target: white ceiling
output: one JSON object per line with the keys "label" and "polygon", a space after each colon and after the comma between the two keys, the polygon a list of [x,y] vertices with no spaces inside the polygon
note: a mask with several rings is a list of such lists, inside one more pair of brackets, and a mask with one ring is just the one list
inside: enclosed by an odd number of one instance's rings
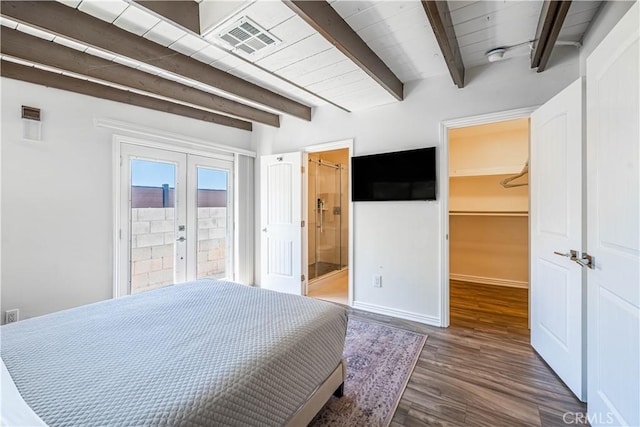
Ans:
{"label": "white ceiling", "polygon": [[[497,47],[511,47],[504,58],[528,56],[530,52],[529,42],[535,39],[538,21],[542,10],[542,1],[450,1],[449,6],[464,65],[468,68],[486,64],[486,52]],[[572,1],[558,41],[579,41],[584,33],[600,5],[601,1]]]}
{"label": "white ceiling", "polygon": [[[203,0],[200,4],[202,26],[206,29],[204,37],[193,33],[129,0],[57,0],[62,3],[207,64],[310,106],[333,104],[349,111],[361,110],[398,101],[281,1],[268,0]],[[420,0],[328,0],[332,7],[385,63],[402,82],[449,74],[448,70]],[[448,1],[465,68],[487,64],[485,53],[494,47],[515,46],[508,51],[507,57],[530,55],[529,42],[534,38],[542,6],[542,1]],[[214,88],[129,59],[113,55],[76,42],[52,35],[3,18],[2,24],[95,55],[203,90],[233,99],[239,99]],[[218,37],[219,30],[246,16],[282,41],[250,55],[223,42]],[[598,8],[600,1],[573,1],[559,40],[579,41]],[[250,105],[259,105],[241,100]]]}
{"label": "white ceiling", "polygon": [[337,0],[330,3],[333,8],[386,64],[402,82],[422,79],[434,76],[448,74],[448,70],[442,56],[435,37],[420,1],[414,0],[403,1],[349,0]]}
{"label": "white ceiling", "polygon": [[[212,64],[230,73],[246,79],[256,78],[252,64],[256,65],[278,77],[285,79],[318,95],[327,102],[331,102],[351,111],[389,103],[397,101],[376,83],[376,82],[283,3],[269,0],[259,0],[250,3],[221,20],[217,28],[224,28],[229,24],[246,16],[282,41],[279,45],[266,48],[250,55],[238,50],[236,54],[251,63]],[[218,43],[216,27],[206,38],[213,43]],[[400,10],[405,2],[385,2]],[[259,77],[255,82],[261,84]],[[411,2],[419,6],[420,2]]]}
{"label": "white ceiling", "polygon": [[465,67],[469,68],[487,63],[485,53],[493,48],[523,44],[510,50],[506,57],[528,56],[530,52],[528,41],[534,40],[543,2],[536,1],[455,1],[450,3],[451,15]]}

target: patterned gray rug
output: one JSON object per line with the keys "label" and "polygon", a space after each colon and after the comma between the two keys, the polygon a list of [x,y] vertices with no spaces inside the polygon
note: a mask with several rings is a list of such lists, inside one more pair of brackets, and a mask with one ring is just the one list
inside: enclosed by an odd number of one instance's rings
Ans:
{"label": "patterned gray rug", "polygon": [[314,427],[325,426],[348,426],[385,427],[389,425],[411,374],[428,336],[351,316],[349,320],[343,357],[347,360],[347,376],[344,389],[344,396],[339,399],[333,397],[309,425]]}

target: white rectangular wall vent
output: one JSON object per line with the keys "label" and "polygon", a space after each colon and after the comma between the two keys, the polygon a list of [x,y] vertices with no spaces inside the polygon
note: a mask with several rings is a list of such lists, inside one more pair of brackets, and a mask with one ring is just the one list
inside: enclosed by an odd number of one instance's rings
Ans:
{"label": "white rectangular wall vent", "polygon": [[224,30],[218,33],[218,37],[236,49],[245,53],[252,54],[265,48],[279,44],[280,40],[261,27],[249,18],[245,16],[231,25],[226,27]]}
{"label": "white rectangular wall vent", "polygon": [[41,141],[42,137],[41,110],[38,108],[26,106],[23,105],[21,109],[22,127],[22,134],[23,140],[34,141]]}

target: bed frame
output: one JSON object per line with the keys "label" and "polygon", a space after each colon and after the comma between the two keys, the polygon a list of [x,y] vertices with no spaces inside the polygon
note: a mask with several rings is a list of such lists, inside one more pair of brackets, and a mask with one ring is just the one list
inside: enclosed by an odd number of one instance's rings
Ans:
{"label": "bed frame", "polygon": [[336,368],[322,384],[316,389],[305,403],[299,408],[286,425],[288,427],[300,427],[307,426],[310,422],[324,406],[332,395],[340,398],[343,394],[344,382],[346,378],[346,362],[343,358]]}

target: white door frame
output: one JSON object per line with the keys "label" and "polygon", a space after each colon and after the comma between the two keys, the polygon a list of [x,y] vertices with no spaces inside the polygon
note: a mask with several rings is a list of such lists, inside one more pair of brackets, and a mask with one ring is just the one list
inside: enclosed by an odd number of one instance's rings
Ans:
{"label": "white door frame", "polygon": [[[123,296],[122,289],[127,288],[122,283],[121,273],[123,264],[120,241],[122,224],[121,223],[121,176],[120,172],[121,164],[121,144],[123,143],[181,153],[207,157],[215,159],[227,160],[233,163],[234,172],[237,168],[235,157],[231,152],[223,152],[217,147],[212,147],[209,151],[206,146],[199,145],[195,148],[188,145],[184,141],[164,142],[160,142],[151,139],[156,135],[149,135],[150,139],[143,139],[126,135],[114,134],[112,140],[112,184],[113,228],[112,232],[113,240],[113,277],[112,298]],[[234,222],[236,222],[237,209],[234,218]],[[235,239],[235,233],[231,234]],[[233,242],[234,248],[237,242]],[[235,176],[235,171],[231,176]]]}
{"label": "white door frame", "polygon": [[[349,207],[348,230],[348,290],[348,305],[352,307],[354,298],[354,276],[353,272],[354,248],[354,204],[351,197],[351,168],[349,164],[348,185],[348,201]],[[303,152],[307,153],[311,153],[342,149],[348,149],[348,154],[349,162],[353,155],[354,138],[336,141],[308,146],[303,148]],[[306,261],[308,258],[308,236],[303,239],[303,260],[304,262],[303,269],[307,269]],[[308,198],[303,198],[303,213],[305,220],[305,224],[309,224],[308,211],[306,207]],[[305,188],[308,184],[303,185],[303,192],[309,190]],[[308,287],[308,280],[305,280],[305,287]],[[305,288],[305,296],[307,290]],[[308,278],[308,271],[306,275]]]}
{"label": "white door frame", "polygon": [[438,166],[439,195],[441,210],[440,232],[441,252],[441,266],[440,270],[442,275],[440,279],[440,311],[441,327],[448,327],[450,322],[449,303],[449,257],[449,184],[449,130],[452,129],[530,117],[532,112],[536,110],[538,106],[517,109],[455,119],[440,122],[440,140]]}

